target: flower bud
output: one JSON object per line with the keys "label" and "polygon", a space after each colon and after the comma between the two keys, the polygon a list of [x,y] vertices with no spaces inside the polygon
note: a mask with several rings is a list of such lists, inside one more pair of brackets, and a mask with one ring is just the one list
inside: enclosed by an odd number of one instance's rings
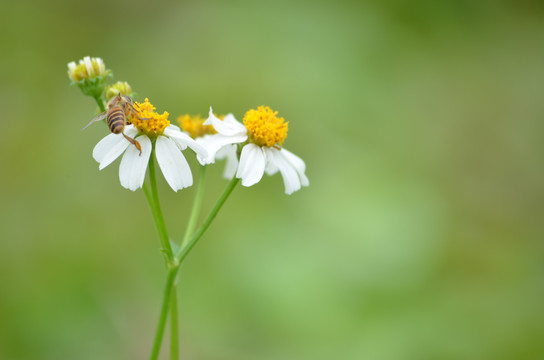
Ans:
{"label": "flower bud", "polygon": [[105,92],[106,100],[109,100],[114,97],[121,93],[121,95],[125,95],[130,97],[134,94],[133,93],[131,86],[126,82],[117,81],[115,84],[107,86]]}
{"label": "flower bud", "polygon": [[111,71],[106,68],[102,58],[91,58],[87,56],[78,62],[80,63],[72,62],[68,63],[68,75],[71,80],[73,85],[79,86],[84,94],[89,96],[98,97],[102,94],[107,78],[111,76]]}

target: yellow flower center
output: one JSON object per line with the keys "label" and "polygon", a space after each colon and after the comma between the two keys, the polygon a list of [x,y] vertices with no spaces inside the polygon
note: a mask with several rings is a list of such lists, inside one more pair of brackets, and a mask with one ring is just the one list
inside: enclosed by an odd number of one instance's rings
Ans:
{"label": "yellow flower center", "polygon": [[147,98],[143,103],[135,102],[134,107],[137,110],[139,118],[133,113],[131,113],[129,121],[131,123],[142,133],[152,138],[156,138],[158,136],[163,134],[165,128],[171,124],[168,119],[169,113],[165,111],[161,116],[155,110],[157,109],[151,104]]}
{"label": "yellow flower center", "polygon": [[277,117],[278,112],[272,110],[266,106],[259,106],[256,110],[252,109],[245,113],[243,120],[244,125],[248,131],[249,140],[257,145],[272,147],[276,145],[282,145],[287,135],[288,127],[288,122],[285,122],[284,117]]}
{"label": "yellow flower center", "polygon": [[186,115],[182,115],[177,118],[177,120],[183,130],[189,134],[195,140],[197,137],[201,137],[207,134],[213,134],[217,133],[213,126],[209,125],[203,125],[206,119],[202,119],[200,115],[196,115],[192,116],[187,114]]}

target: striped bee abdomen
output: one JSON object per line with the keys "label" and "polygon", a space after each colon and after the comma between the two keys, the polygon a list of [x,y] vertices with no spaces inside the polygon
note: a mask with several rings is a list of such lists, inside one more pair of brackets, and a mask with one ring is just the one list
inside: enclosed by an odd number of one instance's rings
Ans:
{"label": "striped bee abdomen", "polygon": [[125,112],[122,107],[118,106],[113,108],[108,112],[107,117],[107,123],[112,133],[117,134],[121,133],[123,131],[125,124]]}

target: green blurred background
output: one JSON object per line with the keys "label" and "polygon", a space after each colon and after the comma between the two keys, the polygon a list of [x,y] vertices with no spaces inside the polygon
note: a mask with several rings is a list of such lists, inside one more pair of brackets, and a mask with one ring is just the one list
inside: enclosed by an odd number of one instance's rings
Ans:
{"label": "green blurred background", "polygon": [[[0,16],[1,187],[0,240],[0,359],[147,359],[156,325],[165,274],[156,234],[143,193],[124,190],[118,180],[118,161],[99,173],[91,148],[109,131],[97,124],[82,133],[80,129],[95,115],[96,104],[69,85],[66,64],[87,55],[102,57],[117,80],[127,80],[142,97],[149,97],[160,111],[168,110],[174,120],[181,113],[206,114],[211,104],[217,113],[232,112],[240,120],[246,110],[265,103],[290,121],[290,132],[284,146],[305,160],[311,186],[290,196],[284,195],[281,176],[268,177],[252,188],[237,187],[211,228],[183,265],[180,282],[181,346],[184,359],[297,359],[544,359],[544,268],[543,223],[544,9],[542,2],[397,0],[354,2],[267,2],[87,1],[3,1]],[[159,192],[172,238],[182,236],[195,188],[173,193],[161,176]],[[204,211],[208,211],[224,187],[221,162],[209,171]],[[185,152],[196,171],[193,153]]]}

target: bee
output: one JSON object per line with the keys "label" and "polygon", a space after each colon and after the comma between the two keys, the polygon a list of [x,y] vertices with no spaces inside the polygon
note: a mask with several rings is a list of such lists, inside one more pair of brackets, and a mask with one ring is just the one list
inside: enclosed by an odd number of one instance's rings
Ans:
{"label": "bee", "polygon": [[140,151],[140,156],[142,152],[140,144],[134,139],[128,136],[123,132],[126,125],[126,118],[132,113],[141,120],[150,120],[147,118],[140,118],[137,111],[134,107],[132,99],[130,97],[119,94],[110,100],[107,105],[107,110],[93,118],[82,130],[86,129],[90,125],[95,122],[103,120],[105,117],[108,126],[112,133],[117,134],[121,134]]}

